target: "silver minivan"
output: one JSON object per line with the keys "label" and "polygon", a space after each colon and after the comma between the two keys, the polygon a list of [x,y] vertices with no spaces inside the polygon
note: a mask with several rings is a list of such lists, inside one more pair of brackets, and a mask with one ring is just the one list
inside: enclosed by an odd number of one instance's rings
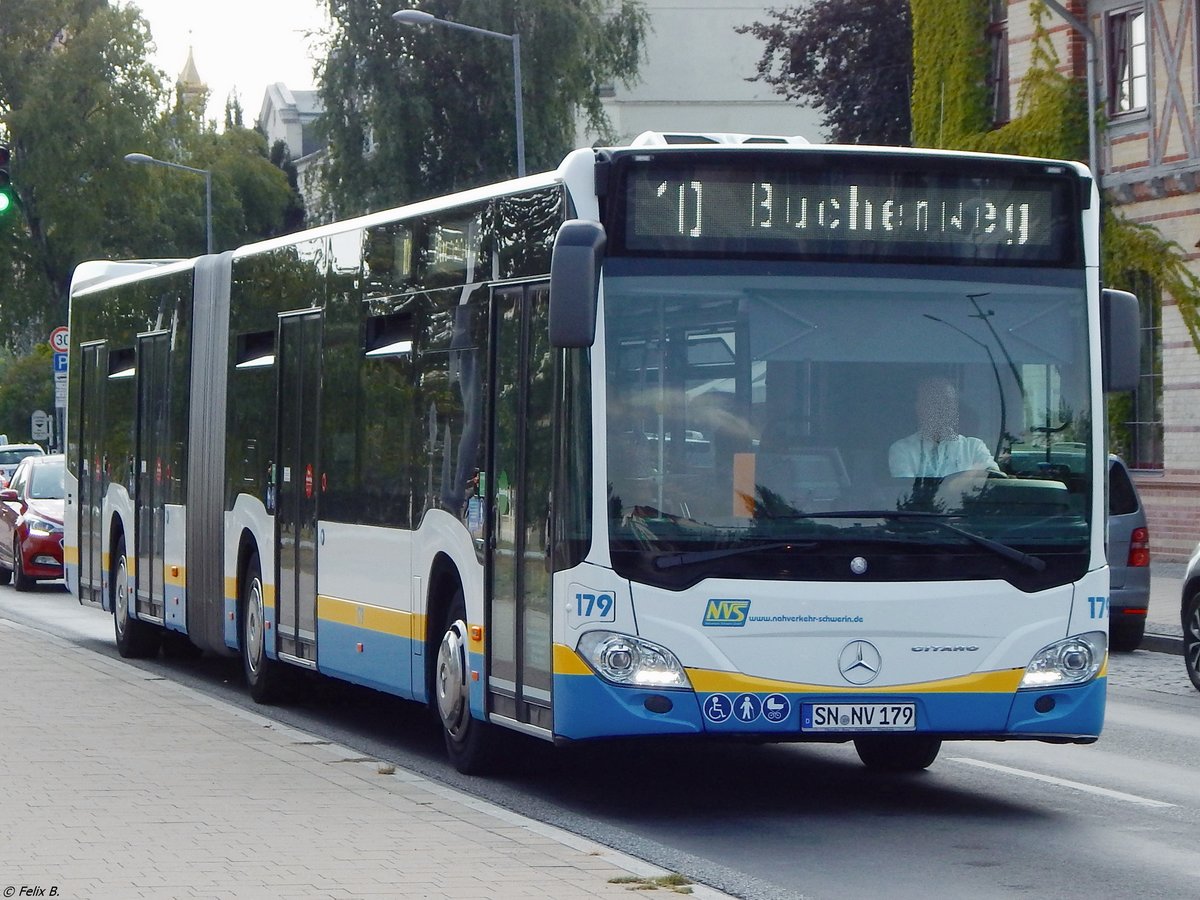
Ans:
{"label": "silver minivan", "polygon": [[1131,651],[1137,649],[1144,635],[1150,590],[1150,559],[1149,536],[1145,511],[1124,461],[1114,455],[1109,460],[1107,556],[1110,568],[1110,648],[1116,651]]}

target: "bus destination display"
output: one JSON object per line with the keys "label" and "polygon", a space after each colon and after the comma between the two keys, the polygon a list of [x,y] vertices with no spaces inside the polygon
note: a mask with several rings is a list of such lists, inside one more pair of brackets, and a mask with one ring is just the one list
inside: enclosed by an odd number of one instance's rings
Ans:
{"label": "bus destination display", "polygon": [[1074,242],[1060,234],[1061,212],[1054,214],[1066,195],[1066,180],[963,177],[903,174],[891,176],[867,172],[718,170],[711,166],[685,171],[636,166],[629,169],[626,183],[625,248],[630,251],[702,253],[714,252],[822,257],[910,258],[1023,261],[1066,261]]}

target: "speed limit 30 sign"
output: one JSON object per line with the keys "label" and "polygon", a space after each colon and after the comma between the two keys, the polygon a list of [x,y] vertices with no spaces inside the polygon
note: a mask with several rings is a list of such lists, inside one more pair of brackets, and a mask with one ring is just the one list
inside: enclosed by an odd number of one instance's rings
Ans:
{"label": "speed limit 30 sign", "polygon": [[51,348],[54,352],[64,353],[69,350],[69,329],[65,326],[59,326],[51,332],[49,341]]}

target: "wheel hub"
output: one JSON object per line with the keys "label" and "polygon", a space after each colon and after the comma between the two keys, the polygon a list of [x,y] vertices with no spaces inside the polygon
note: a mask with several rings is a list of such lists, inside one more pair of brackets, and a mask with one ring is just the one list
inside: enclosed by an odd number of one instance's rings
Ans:
{"label": "wheel hub", "polygon": [[453,738],[458,739],[464,732],[468,716],[468,690],[465,642],[463,636],[466,630],[465,623],[458,619],[447,630],[439,647],[435,675],[438,711],[446,732]]}

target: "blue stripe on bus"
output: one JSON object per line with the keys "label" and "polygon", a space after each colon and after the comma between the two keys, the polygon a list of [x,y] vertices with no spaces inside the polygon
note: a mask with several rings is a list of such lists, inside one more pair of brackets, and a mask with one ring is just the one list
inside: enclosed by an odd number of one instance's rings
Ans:
{"label": "blue stripe on bus", "polygon": [[[629,735],[697,734],[705,731],[696,695],[689,691],[617,687],[590,675],[556,674],[554,678],[554,731],[557,736],[576,739]],[[646,700],[653,696],[667,697],[673,708],[664,714],[651,712],[645,708]]]}
{"label": "blue stripe on bus", "polygon": [[[994,734],[998,737],[1098,736],[1104,718],[1106,679],[1102,678],[1082,687],[1016,693],[936,692],[921,694],[828,695],[780,693],[754,693],[745,708],[752,714],[750,721],[743,721],[734,713],[734,704],[743,700],[743,695],[724,694],[716,706],[723,720],[715,721],[701,712],[716,694],[617,687],[589,675],[559,674],[554,677],[554,729],[557,736],[573,739],[613,736],[639,736],[707,732],[713,734],[753,734],[779,737],[800,735],[800,708],[802,703],[817,702],[916,702],[918,731],[970,735]],[[644,705],[651,695],[669,698],[673,708],[667,713],[651,713]],[[786,713],[777,721],[767,721],[763,714],[769,698],[776,709],[786,704]],[[1053,698],[1053,708],[1041,713],[1034,707],[1039,698]]]}
{"label": "blue stripe on bus", "polygon": [[321,673],[410,699],[414,698],[412,672],[414,641],[409,638],[322,619],[319,623],[319,631],[317,655],[318,669]]}

